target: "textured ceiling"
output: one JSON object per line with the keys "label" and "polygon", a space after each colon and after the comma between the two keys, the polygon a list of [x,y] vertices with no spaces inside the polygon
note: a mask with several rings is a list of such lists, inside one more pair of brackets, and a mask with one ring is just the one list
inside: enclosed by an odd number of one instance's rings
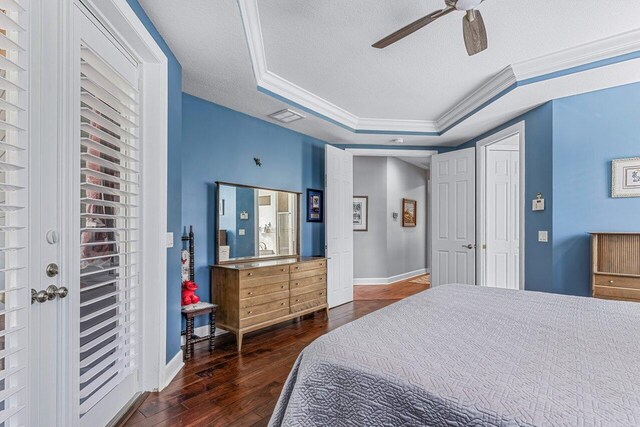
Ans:
{"label": "textured ceiling", "polygon": [[[509,64],[624,32],[640,26],[640,0],[488,0],[480,6],[489,34],[489,50],[473,57],[467,57],[462,38],[462,14],[456,13],[447,16],[391,47],[379,50],[369,47],[374,41],[442,5],[439,0],[324,0],[320,1],[258,0],[265,51],[269,70],[360,117],[394,119],[433,120]],[[183,91],[267,121],[267,115],[288,105],[256,90],[256,83],[237,0],[140,0],[141,4],[183,66]],[[392,136],[355,134],[307,113],[307,119],[284,126],[332,143],[388,144]],[[508,118],[496,105],[497,113],[487,109],[488,116],[477,120],[478,126],[454,130],[445,137],[404,136],[405,145],[432,145],[457,143]],[[530,104],[525,107],[519,105],[509,110],[510,117],[536,105]]]}
{"label": "textured ceiling", "polygon": [[487,0],[480,7],[489,36],[489,50],[472,57],[467,56],[462,35],[462,12],[456,12],[442,18],[395,44],[381,50],[369,47],[372,43],[416,19],[443,7],[444,0],[413,0],[409,1],[335,0],[314,1],[284,0],[258,0],[261,23],[268,68],[277,75],[360,117],[392,119],[435,120],[466,96],[509,65],[640,27],[640,0]]}

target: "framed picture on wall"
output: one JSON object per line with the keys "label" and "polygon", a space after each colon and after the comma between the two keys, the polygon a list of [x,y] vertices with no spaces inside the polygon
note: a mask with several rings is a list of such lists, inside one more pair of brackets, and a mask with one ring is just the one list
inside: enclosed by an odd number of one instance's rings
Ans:
{"label": "framed picture on wall", "polygon": [[612,197],[617,198],[640,197],[640,157],[635,158],[617,159],[612,161]]}
{"label": "framed picture on wall", "polygon": [[324,203],[323,198],[323,191],[314,189],[307,189],[306,197],[307,211],[307,222],[316,222],[320,223],[323,222]]}
{"label": "framed picture on wall", "polygon": [[417,221],[416,222],[417,214],[417,201],[409,199],[403,199],[402,204],[402,227],[416,227]]}
{"label": "framed picture on wall", "polygon": [[368,231],[368,196],[353,196],[353,231]]}

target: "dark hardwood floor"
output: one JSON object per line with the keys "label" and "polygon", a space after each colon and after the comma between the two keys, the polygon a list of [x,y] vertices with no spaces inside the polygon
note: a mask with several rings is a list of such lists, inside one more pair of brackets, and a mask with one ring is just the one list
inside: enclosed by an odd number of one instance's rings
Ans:
{"label": "dark hardwood floor", "polygon": [[258,426],[267,425],[284,383],[294,362],[302,349],[318,337],[340,326],[426,288],[425,286],[399,286],[393,284],[386,286],[376,286],[379,292],[374,297],[380,298],[379,293],[385,294],[385,288],[392,288],[387,299],[364,299],[366,295],[353,302],[330,310],[328,320],[324,312],[311,315],[246,335],[242,354],[238,356],[233,335],[226,334],[216,339],[216,350],[212,353],[208,352],[206,343],[197,345],[194,358],[186,364],[169,386],[159,393],[151,393],[124,425],[133,426]]}

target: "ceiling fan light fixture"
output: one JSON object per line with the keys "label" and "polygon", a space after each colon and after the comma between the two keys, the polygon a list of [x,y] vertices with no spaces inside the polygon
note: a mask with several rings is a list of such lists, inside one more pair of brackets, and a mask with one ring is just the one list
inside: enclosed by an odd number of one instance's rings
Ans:
{"label": "ceiling fan light fixture", "polygon": [[483,0],[458,0],[454,6],[457,10],[464,11],[475,9],[481,4]]}

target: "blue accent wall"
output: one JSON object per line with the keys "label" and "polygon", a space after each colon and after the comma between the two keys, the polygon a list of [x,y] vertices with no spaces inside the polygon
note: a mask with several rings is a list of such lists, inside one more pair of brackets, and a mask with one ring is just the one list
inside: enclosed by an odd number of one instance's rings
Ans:
{"label": "blue accent wall", "polygon": [[[256,229],[256,218],[257,212],[255,208],[256,204],[255,190],[250,188],[238,187],[236,190],[236,224],[235,257],[252,257],[256,256]],[[241,219],[241,212],[248,213],[248,219]],[[244,235],[241,235],[240,230],[244,230]]]}
{"label": "blue accent wall", "polygon": [[[525,120],[526,215],[525,220],[525,289],[581,296],[590,296],[590,231],[627,231],[640,232],[640,198],[611,198],[611,160],[619,158],[640,157],[640,84],[632,84],[551,101],[462,145],[458,149],[473,147],[478,141],[518,122]],[[532,212],[528,206],[539,191],[545,199],[545,212]],[[549,230],[549,243],[538,243],[537,230]]]}
{"label": "blue accent wall", "polygon": [[182,233],[182,163],[181,159],[182,151],[181,145],[182,135],[182,70],[181,66],[137,0],[127,0],[130,6],[165,54],[168,60],[168,169],[167,192],[167,231],[174,233],[174,247],[167,250],[167,315],[166,362],[170,361],[180,349],[180,336],[181,328],[180,315],[181,283],[180,260],[180,237]]}
{"label": "blue accent wall", "polygon": [[[195,259],[196,281],[200,287],[198,294],[206,301],[210,300],[209,267],[215,260],[216,181],[220,181],[302,192],[301,231],[301,255],[324,255],[324,223],[306,223],[306,188],[322,189],[324,185],[324,142],[218,105],[185,93],[183,97],[182,196],[182,218],[185,225],[193,225],[196,234],[195,243]],[[254,157],[261,158],[262,167],[255,166]]]}
{"label": "blue accent wall", "polygon": [[633,84],[556,100],[553,103],[553,185],[554,189],[553,222],[554,227],[553,244],[553,281],[556,292],[577,295],[590,295],[590,238],[587,232],[600,231],[625,231],[640,232],[640,198],[611,198],[611,160],[621,158],[640,157],[640,84]]}

